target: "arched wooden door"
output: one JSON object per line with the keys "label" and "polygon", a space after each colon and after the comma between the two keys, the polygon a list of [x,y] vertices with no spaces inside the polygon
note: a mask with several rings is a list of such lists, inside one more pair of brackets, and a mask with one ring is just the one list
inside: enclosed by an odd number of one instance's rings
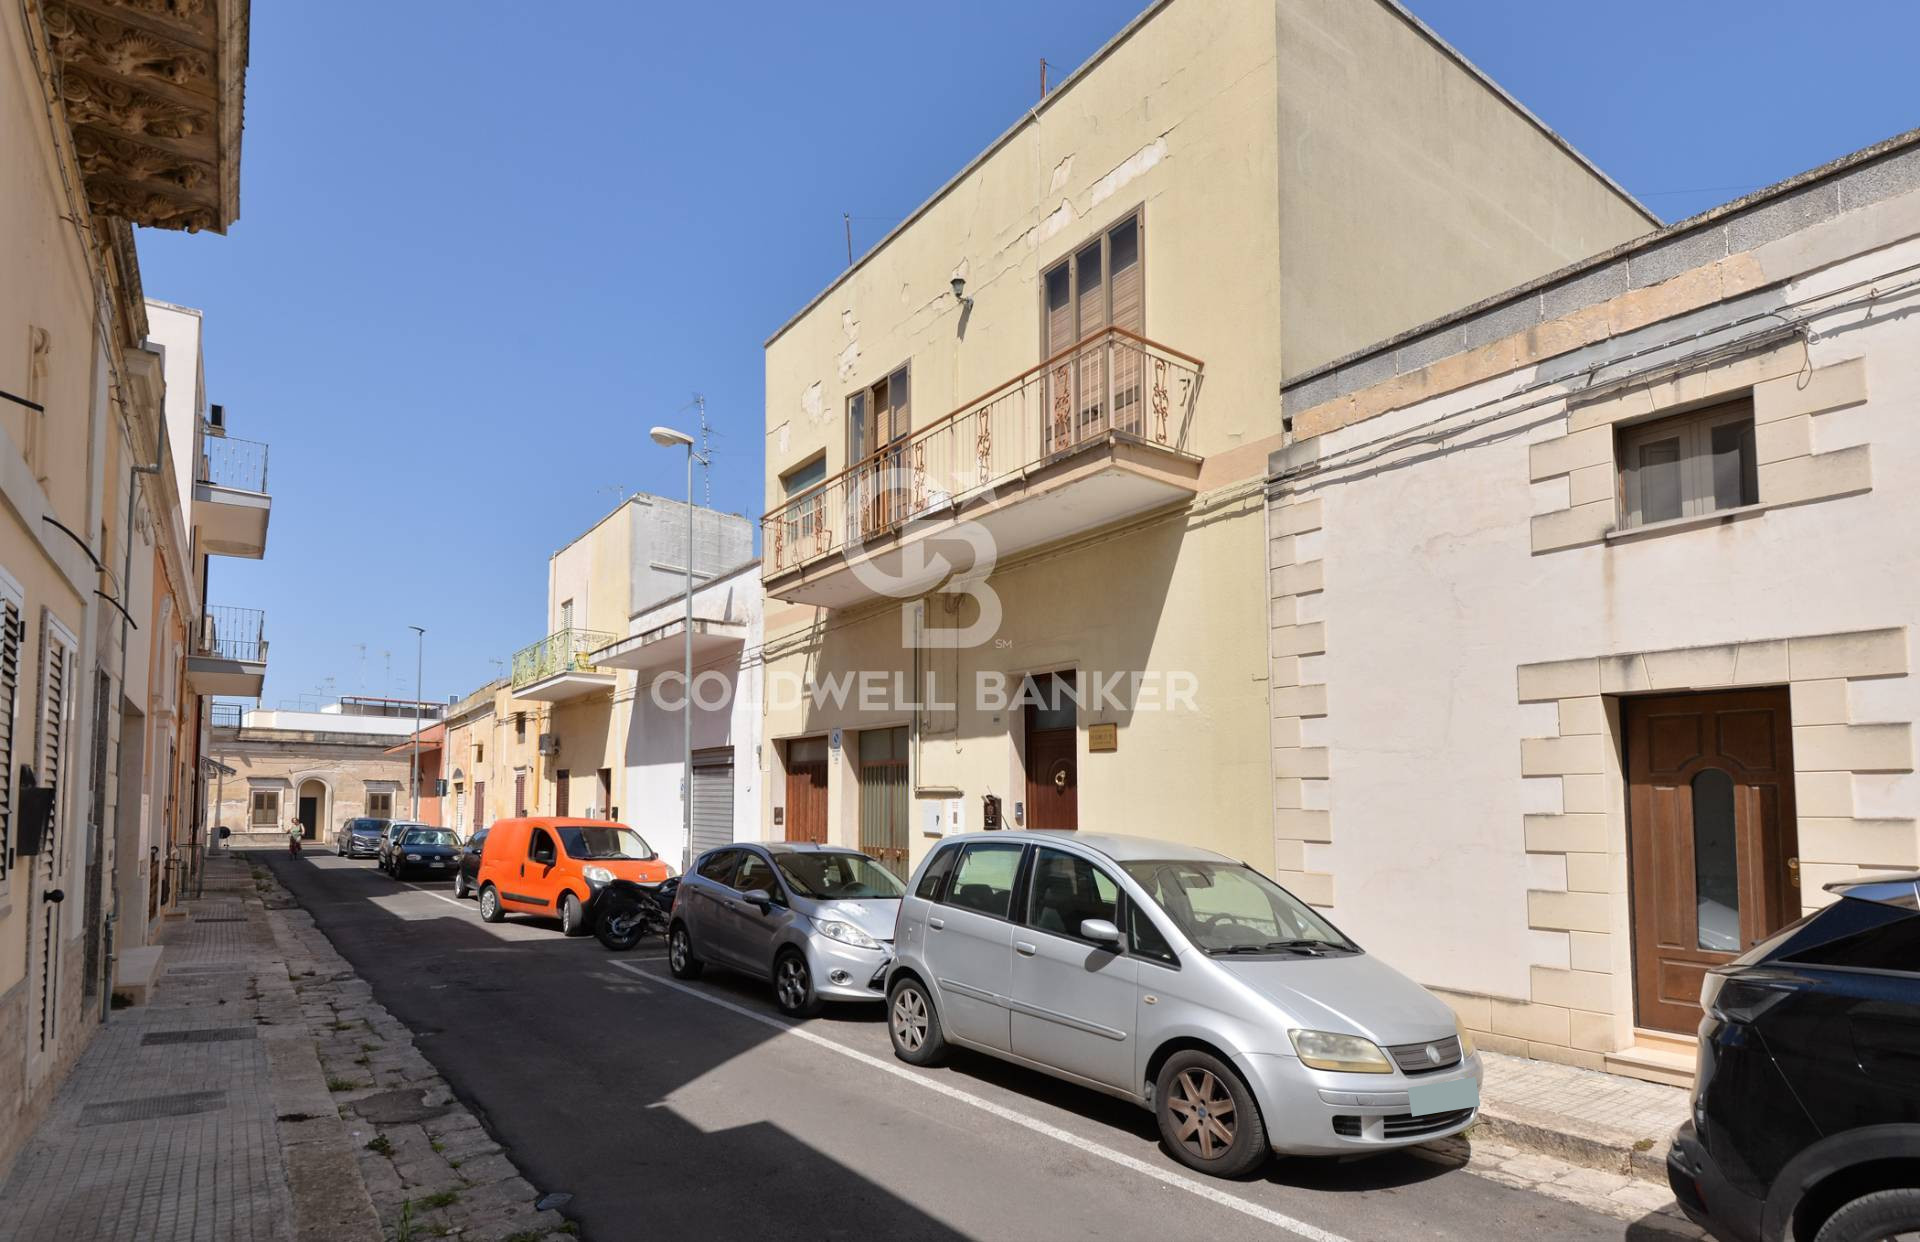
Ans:
{"label": "arched wooden door", "polygon": [[1699,991],[1707,969],[1728,962],[1800,914],[1789,699],[1784,688],[1629,699],[1623,705],[1627,758],[1632,909],[1637,1022],[1646,1027],[1690,1033],[1700,1021]]}

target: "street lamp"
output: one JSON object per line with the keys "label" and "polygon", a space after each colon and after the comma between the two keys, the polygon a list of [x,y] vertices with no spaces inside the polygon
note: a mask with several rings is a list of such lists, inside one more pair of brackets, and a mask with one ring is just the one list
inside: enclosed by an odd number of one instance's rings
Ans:
{"label": "street lamp", "polygon": [[418,822],[419,786],[419,747],[422,724],[421,711],[424,627],[409,626],[416,634],[417,653],[416,664],[416,691],[415,708],[416,726],[414,732],[410,765],[411,771],[410,779],[411,801],[410,819]]}
{"label": "street lamp", "polygon": [[694,450],[694,439],[685,433],[666,426],[654,426],[649,434],[655,443],[666,448],[680,447],[686,449],[686,481],[687,537],[685,577],[683,724],[683,856],[681,875],[687,875],[691,869],[691,831],[692,827],[691,782],[692,767],[693,591],[694,528],[692,499],[693,467],[696,461],[704,465],[707,459]]}

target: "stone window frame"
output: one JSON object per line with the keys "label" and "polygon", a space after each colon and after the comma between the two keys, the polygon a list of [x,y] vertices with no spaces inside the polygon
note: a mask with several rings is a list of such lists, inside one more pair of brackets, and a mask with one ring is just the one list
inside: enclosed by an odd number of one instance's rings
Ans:
{"label": "stone window frame", "polygon": [[[1914,771],[1913,722],[1854,722],[1847,688],[1852,682],[1910,675],[1908,627],[1902,626],[1523,664],[1516,669],[1518,703],[1554,705],[1557,732],[1520,740],[1521,777],[1560,780],[1561,810],[1524,815],[1521,832],[1533,880],[1526,899],[1529,942],[1564,941],[1566,967],[1530,963],[1527,1000],[1453,997],[1467,1024],[1491,1049],[1596,1068],[1635,1039],[1624,769],[1620,750],[1619,704],[1623,695],[1784,685],[1789,690],[1803,911],[1831,901],[1822,886],[1871,871],[1920,863],[1920,831],[1914,820],[1856,816],[1853,779],[1856,775]],[[1543,875],[1564,875],[1560,888],[1537,886]]]}
{"label": "stone window frame", "polygon": [[[1531,516],[1531,550],[1536,555],[1760,516],[1770,509],[1864,493],[1872,489],[1871,450],[1865,443],[1820,453],[1815,447],[1820,416],[1868,401],[1865,359],[1858,356],[1813,367],[1803,342],[1797,340],[1736,360],[1687,372],[1663,381],[1634,385],[1588,399],[1568,398],[1564,433],[1535,441],[1529,449],[1529,480],[1537,495],[1564,480],[1564,490]],[[1637,527],[1626,526],[1620,499],[1619,434],[1632,425],[1742,398],[1752,395],[1759,503]]]}

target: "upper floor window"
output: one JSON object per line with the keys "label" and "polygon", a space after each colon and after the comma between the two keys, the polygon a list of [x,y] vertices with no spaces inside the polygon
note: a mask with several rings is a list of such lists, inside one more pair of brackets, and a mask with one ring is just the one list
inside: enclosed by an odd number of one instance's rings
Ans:
{"label": "upper floor window", "polygon": [[1111,429],[1140,433],[1143,355],[1131,341],[1094,342],[1066,357],[1076,346],[1112,326],[1137,335],[1144,333],[1144,295],[1140,220],[1137,213],[1116,224],[1043,274],[1043,358],[1058,361],[1048,374],[1047,419],[1043,448],[1054,452]]}
{"label": "upper floor window", "polygon": [[1759,503],[1752,403],[1749,396],[1725,403],[1625,429],[1620,437],[1619,461],[1624,500],[1623,527],[1637,527]]}
{"label": "upper floor window", "polygon": [[848,397],[849,473],[847,483],[848,499],[856,533],[862,536],[888,530],[906,517],[910,502],[904,444],[911,430],[909,367],[903,365],[875,384]]}
{"label": "upper floor window", "polygon": [[558,629],[563,632],[573,629],[574,601],[569,599],[562,602],[560,609],[560,616]]}
{"label": "upper floor window", "polygon": [[785,501],[790,503],[804,499],[804,503],[796,505],[790,510],[790,521],[795,527],[795,539],[802,539],[815,536],[824,520],[825,490],[820,486],[826,481],[826,460],[824,453],[781,476],[781,482]]}

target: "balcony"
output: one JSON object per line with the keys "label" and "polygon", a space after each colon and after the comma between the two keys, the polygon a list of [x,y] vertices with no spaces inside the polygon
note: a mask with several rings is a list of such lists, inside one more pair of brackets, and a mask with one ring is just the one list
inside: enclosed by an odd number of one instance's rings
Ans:
{"label": "balcony", "polygon": [[[594,653],[593,657],[598,667],[634,670],[640,674],[643,680],[663,672],[681,669],[687,653],[685,618],[676,618],[656,628],[616,641]],[[697,617],[693,618],[692,653],[696,669],[722,657],[737,658],[743,649],[748,635],[747,623]]]}
{"label": "balcony", "polygon": [[264,637],[264,614],[261,610],[220,606],[207,607],[186,662],[189,687],[198,694],[257,698],[263,690],[268,644]]}
{"label": "balcony", "polygon": [[267,492],[267,445],[208,433],[203,435],[194,484],[192,517],[206,551],[218,555],[260,560],[264,554],[272,501]]}
{"label": "balcony", "polygon": [[599,691],[612,689],[617,677],[612,671],[604,671],[593,662],[591,654],[614,641],[615,636],[609,633],[572,628],[559,631],[515,653],[512,660],[511,689],[515,697],[546,702],[561,702]]}
{"label": "balcony", "polygon": [[977,566],[983,554],[999,559],[1187,501],[1197,493],[1201,458],[1187,448],[1204,366],[1200,360],[1115,327],[1095,334],[777,508],[763,519],[763,584],[766,595],[796,603],[839,608],[886,596],[911,598]]}

